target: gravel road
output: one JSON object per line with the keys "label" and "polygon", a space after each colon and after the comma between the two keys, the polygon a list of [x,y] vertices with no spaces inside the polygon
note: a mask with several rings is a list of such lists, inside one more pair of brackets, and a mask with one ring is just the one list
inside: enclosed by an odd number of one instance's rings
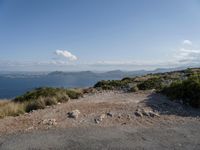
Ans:
{"label": "gravel road", "polygon": [[68,149],[73,150],[79,149],[83,150],[96,149],[122,149],[126,150],[131,149],[141,150],[145,149],[154,150],[176,149],[185,150],[200,150],[200,124],[186,124],[176,127],[176,126],[164,129],[160,128],[137,128],[129,126],[113,127],[102,128],[98,127],[86,128],[75,128],[63,129],[40,131],[36,131],[28,133],[11,135],[6,136],[0,138],[0,149],[3,150],[64,150]]}

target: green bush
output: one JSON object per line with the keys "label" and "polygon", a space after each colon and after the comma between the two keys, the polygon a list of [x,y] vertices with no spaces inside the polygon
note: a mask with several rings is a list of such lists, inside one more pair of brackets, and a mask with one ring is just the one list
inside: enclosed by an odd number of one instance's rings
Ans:
{"label": "green bush", "polygon": [[135,86],[131,87],[129,91],[130,92],[137,92],[139,90],[136,84]]}
{"label": "green bush", "polygon": [[28,92],[21,96],[19,96],[14,99],[10,101],[4,101],[0,103],[0,118],[2,118],[6,116],[16,116],[22,114],[26,112],[30,112],[30,111],[39,109],[43,109],[47,106],[50,106],[55,105],[59,102],[66,102],[70,100],[68,99],[76,99],[82,96],[83,94],[83,90],[79,89],[70,89],[56,88],[52,88],[46,87],[44,88],[38,88],[34,90]]}
{"label": "green bush", "polygon": [[139,90],[146,90],[155,89],[159,90],[163,88],[162,81],[162,79],[158,78],[150,78],[138,84],[138,85]]}
{"label": "green bush", "polygon": [[35,101],[40,98],[42,97],[45,98],[54,98],[59,102],[67,101],[70,99],[68,98],[75,99],[76,99],[82,96],[83,95],[81,91],[80,90],[70,89],[72,90],[67,89],[57,88],[37,88],[37,89],[30,91],[21,96],[15,98],[14,101],[17,102],[18,102]]}
{"label": "green bush", "polygon": [[67,95],[61,95],[63,96],[59,96],[57,99],[57,102],[61,102],[60,103],[64,102],[68,102],[70,99],[71,98]]}
{"label": "green bush", "polygon": [[78,99],[78,98],[83,96],[83,95],[82,91],[76,90],[66,90],[66,95],[70,96],[69,97],[69,98],[74,99]]}
{"label": "green bush", "polygon": [[46,107],[45,100],[42,98],[40,98],[36,101],[32,101],[26,102],[25,111],[28,112],[33,111],[31,110],[44,109]]}
{"label": "green bush", "polygon": [[38,88],[34,90],[28,92],[21,96],[17,97],[13,100],[16,103],[24,103],[25,105],[25,111],[28,112],[33,111],[31,110],[43,109],[47,106],[51,106],[56,104],[59,102],[66,102],[70,100],[68,99],[76,99],[82,96],[83,95],[81,90],[71,89],[55,88],[51,88],[47,87],[45,88]]}
{"label": "green bush", "polygon": [[126,79],[122,80],[112,80],[104,81],[104,80],[99,82],[93,86],[95,87],[93,88],[99,88],[105,90],[116,90],[123,89],[127,87],[128,87],[128,83],[130,83],[130,80]]}
{"label": "green bush", "polygon": [[14,101],[16,102],[20,102],[29,101],[36,100],[40,97],[53,97],[57,98],[61,95],[65,95],[66,93],[65,94],[65,89],[57,88],[50,88],[46,87],[48,88],[38,88],[34,90],[28,92],[21,96],[15,98]]}
{"label": "green bush", "polygon": [[47,98],[44,98],[45,105],[48,106],[56,105],[58,102],[56,99],[57,98],[52,97],[54,98],[49,97],[45,97]]}
{"label": "green bush", "polygon": [[186,80],[172,83],[170,86],[163,89],[162,92],[166,95],[172,99],[179,100],[179,101],[183,101],[183,103],[188,104],[194,107],[200,108],[200,78],[196,76],[192,77],[191,77]]}

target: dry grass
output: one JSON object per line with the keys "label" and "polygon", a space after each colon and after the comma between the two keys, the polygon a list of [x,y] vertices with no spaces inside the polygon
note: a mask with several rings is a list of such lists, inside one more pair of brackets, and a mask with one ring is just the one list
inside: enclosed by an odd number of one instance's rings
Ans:
{"label": "dry grass", "polygon": [[24,111],[24,106],[25,108],[24,104],[20,103],[16,103],[11,101],[1,101],[0,104],[0,118],[2,118],[6,116],[19,116],[17,115],[22,114],[26,111]]}
{"label": "dry grass", "polygon": [[71,89],[53,88],[39,88],[32,91],[28,92],[23,95],[18,97],[13,100],[0,100],[0,118],[4,118],[6,116],[17,116],[26,112],[31,112],[32,110],[43,109],[47,106],[50,106],[55,105],[59,102],[64,103],[64,102],[68,102],[71,99],[77,99],[83,95],[83,93],[82,89]]}

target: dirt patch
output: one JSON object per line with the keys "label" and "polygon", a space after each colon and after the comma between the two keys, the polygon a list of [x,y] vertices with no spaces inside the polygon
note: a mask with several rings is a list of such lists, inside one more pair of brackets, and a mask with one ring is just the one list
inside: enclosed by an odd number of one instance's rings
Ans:
{"label": "dirt patch", "polygon": [[[34,130],[53,129],[65,128],[74,127],[88,127],[97,126],[103,127],[122,126],[127,125],[135,127],[152,127],[156,126],[161,127],[168,127],[176,125],[191,123],[199,123],[200,119],[200,112],[199,110],[184,106],[180,104],[169,101],[167,98],[159,94],[154,93],[150,91],[133,93],[127,93],[111,91],[110,92],[94,93],[95,94],[86,95],[82,98],[68,102],[69,103],[64,103],[41,110],[34,111],[34,112],[16,117],[7,117],[0,120],[0,135],[2,135],[17,132],[30,132]],[[135,112],[138,110],[143,110],[140,112],[151,112],[159,115],[158,116],[154,115],[147,115],[137,116]],[[76,119],[68,117],[68,113],[73,111],[77,109],[80,113]],[[97,122],[96,120],[103,115],[104,117]],[[53,120],[53,123],[48,123],[48,120]],[[47,123],[42,123],[47,121]],[[107,115],[110,113],[111,115]]]}

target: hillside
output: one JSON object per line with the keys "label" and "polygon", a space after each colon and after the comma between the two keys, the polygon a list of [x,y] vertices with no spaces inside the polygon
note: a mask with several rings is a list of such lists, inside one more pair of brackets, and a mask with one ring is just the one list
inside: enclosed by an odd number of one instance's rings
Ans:
{"label": "hillside", "polygon": [[[153,74],[130,78],[125,78],[121,80],[103,81],[98,82],[93,88],[77,89],[53,88],[39,88],[30,91],[10,101],[0,102],[0,114],[2,118],[0,122],[0,149],[54,149],[56,148],[65,149],[69,147],[72,149],[95,149],[98,145],[98,149],[106,148],[115,149],[121,147],[128,149],[134,149],[137,144],[138,149],[164,149],[181,149],[198,149],[199,141],[200,121],[199,117],[200,113],[199,109],[188,106],[188,100],[198,102],[199,84],[199,76],[200,69],[197,68],[165,73]],[[182,103],[178,97],[170,97],[175,95],[169,92],[176,90],[175,96],[185,96],[193,90],[192,97],[186,97],[187,101],[184,104],[184,97],[181,97]]]}
{"label": "hillside", "polygon": [[188,69],[179,71],[175,71],[163,73],[149,74],[142,76],[130,78],[128,77],[121,80],[115,80],[101,81],[94,85],[94,87],[98,89],[109,90],[121,90],[127,92],[135,92],[139,90],[156,90],[156,91],[166,95],[173,100],[179,101],[179,102],[190,105],[194,107],[200,107],[200,69],[198,68],[190,68]]}

